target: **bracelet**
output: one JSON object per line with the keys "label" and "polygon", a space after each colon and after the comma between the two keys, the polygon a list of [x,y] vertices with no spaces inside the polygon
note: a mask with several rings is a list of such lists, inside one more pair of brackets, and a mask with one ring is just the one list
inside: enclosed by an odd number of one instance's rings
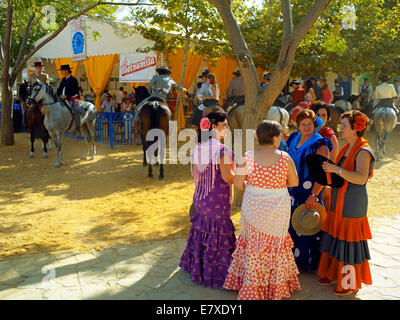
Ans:
{"label": "bracelet", "polygon": [[318,195],[316,195],[313,193],[310,194],[314,197],[315,197],[316,201],[319,202],[319,200],[317,196]]}

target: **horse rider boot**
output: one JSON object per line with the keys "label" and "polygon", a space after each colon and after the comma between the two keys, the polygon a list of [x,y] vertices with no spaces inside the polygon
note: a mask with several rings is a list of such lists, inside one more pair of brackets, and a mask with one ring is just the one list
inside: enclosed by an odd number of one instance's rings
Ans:
{"label": "horse rider boot", "polygon": [[168,113],[170,120],[171,118],[171,112],[169,108],[166,100],[171,88],[173,87],[179,90],[184,90],[184,88],[176,83],[170,76],[171,72],[169,68],[163,66],[155,70],[160,74],[158,75],[154,75],[150,82],[149,82],[147,87],[149,91],[150,96],[142,101],[136,108],[135,116],[134,117],[134,121],[139,121],[139,114],[141,109],[144,104],[152,98],[157,98],[163,101],[163,104],[160,104],[163,109]]}
{"label": "horse rider boot", "polygon": [[382,76],[381,79],[383,83],[377,86],[376,88],[375,95],[375,99],[379,99],[379,102],[373,111],[373,115],[379,107],[389,107],[393,108],[396,113],[396,114],[400,114],[398,108],[394,105],[393,100],[393,98],[397,97],[397,93],[393,85],[388,83],[387,84],[388,78],[387,76]]}
{"label": "horse rider boot", "polygon": [[78,101],[79,91],[79,87],[78,80],[72,75],[72,71],[68,65],[62,65],[60,70],[61,70],[64,76],[61,81],[59,88],[57,90],[57,95],[68,100],[70,104],[73,111],[73,115],[75,126],[74,134],[77,135],[80,133],[80,114],[85,114],[84,108],[80,107]]}

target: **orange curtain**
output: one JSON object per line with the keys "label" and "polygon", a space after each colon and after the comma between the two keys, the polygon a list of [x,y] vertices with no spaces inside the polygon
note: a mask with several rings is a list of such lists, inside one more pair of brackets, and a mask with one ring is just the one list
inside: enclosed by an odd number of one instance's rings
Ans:
{"label": "orange curtain", "polygon": [[100,110],[101,104],[101,95],[109,80],[111,73],[113,69],[116,55],[106,55],[102,56],[93,56],[87,57],[84,63],[87,77],[91,86],[93,90],[96,95],[96,99],[95,103],[97,110]]}
{"label": "orange curtain", "polygon": [[74,62],[73,63],[72,58],[54,58],[54,63],[55,65],[60,79],[64,78],[63,77],[59,69],[61,68],[61,65],[66,65],[67,63],[70,67],[72,71],[72,75],[75,77],[76,77],[78,69],[79,63],[81,62]]}
{"label": "orange curtain", "polygon": [[[202,61],[202,57],[197,55],[192,54],[189,50],[188,54],[186,67],[185,74],[183,82],[183,87],[188,89],[193,80],[194,79]],[[168,54],[167,58],[168,60],[169,66],[172,72],[171,76],[175,82],[179,84],[183,65],[184,55],[184,49],[179,49],[176,54]],[[181,98],[179,108],[179,112],[177,122],[177,126],[178,132],[185,127],[185,121],[183,107]]]}
{"label": "orange curtain", "polygon": [[237,68],[237,61],[235,60],[229,59],[225,57],[221,57],[217,62],[216,67],[211,66],[208,62],[208,67],[211,73],[215,74],[217,83],[218,83],[220,90],[220,98],[219,102],[221,106],[223,103],[223,98],[228,88],[230,81],[234,78],[233,73]]}

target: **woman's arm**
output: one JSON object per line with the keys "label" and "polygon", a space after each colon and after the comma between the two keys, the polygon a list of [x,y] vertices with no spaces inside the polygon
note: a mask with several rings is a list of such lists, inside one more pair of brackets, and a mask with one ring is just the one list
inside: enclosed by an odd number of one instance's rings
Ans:
{"label": "woman's arm", "polygon": [[245,181],[247,180],[246,168],[246,164],[244,163],[242,164],[237,164],[236,169],[235,176],[233,181],[234,187],[240,190],[244,190],[246,185]]}
{"label": "woman's arm", "polygon": [[334,96],[330,88],[328,87],[330,86],[327,86],[328,92],[330,96],[330,99],[328,104],[331,104],[334,98]]}
{"label": "woman's arm", "polygon": [[216,89],[214,84],[213,86],[212,84],[211,89],[213,93],[213,95],[211,96],[204,96],[204,98],[212,99],[216,99]]}
{"label": "woman's arm", "polygon": [[288,170],[287,183],[287,187],[297,187],[299,183],[299,179],[295,165],[291,157],[289,157],[288,164]]}
{"label": "woman's arm", "polygon": [[220,159],[220,165],[219,163],[222,179],[227,183],[232,185],[235,175],[232,169],[232,161],[230,157],[226,154],[224,154]]}
{"label": "woman's arm", "polygon": [[358,154],[356,158],[356,171],[343,170],[340,175],[339,172],[340,167],[336,165],[325,162],[322,166],[325,171],[335,173],[351,183],[361,185],[365,184],[368,178],[369,174],[369,168],[372,157],[370,153],[365,150],[361,150]]}
{"label": "woman's arm", "polygon": [[338,154],[339,144],[338,145],[338,140],[336,136],[337,135],[333,135],[329,137],[333,145],[333,148],[330,155],[330,159],[335,162],[336,158]]}
{"label": "woman's arm", "polygon": [[314,92],[313,88],[310,88],[309,91],[312,97],[312,102],[316,100],[315,92]]}

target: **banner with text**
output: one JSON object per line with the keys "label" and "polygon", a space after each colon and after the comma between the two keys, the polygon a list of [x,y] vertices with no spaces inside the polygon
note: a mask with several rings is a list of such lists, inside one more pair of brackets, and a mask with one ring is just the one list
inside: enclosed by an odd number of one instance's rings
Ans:
{"label": "banner with text", "polygon": [[156,67],[157,57],[155,52],[150,52],[148,53],[122,54],[120,55],[120,59],[119,78],[120,82],[149,82],[155,74]]}
{"label": "banner with text", "polygon": [[85,24],[84,20],[80,19],[77,19],[71,23],[71,35],[73,52],[72,61],[81,61],[86,59],[86,49],[85,28]]}

